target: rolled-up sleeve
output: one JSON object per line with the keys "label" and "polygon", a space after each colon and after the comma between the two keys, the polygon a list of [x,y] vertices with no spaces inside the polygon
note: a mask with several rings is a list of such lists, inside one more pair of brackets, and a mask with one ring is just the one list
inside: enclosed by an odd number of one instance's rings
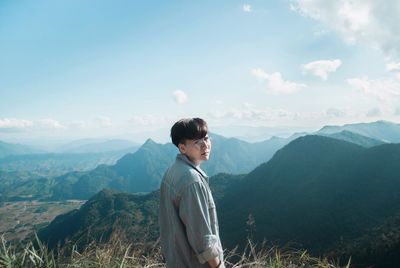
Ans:
{"label": "rolled-up sleeve", "polygon": [[219,245],[218,240],[219,239],[217,235],[213,233],[211,224],[210,209],[215,209],[215,207],[210,207],[208,192],[204,185],[200,182],[195,182],[185,188],[181,194],[181,198],[179,208],[179,215],[186,228],[186,232],[189,243],[196,255],[200,263],[204,263],[216,257],[220,256],[222,250]]}

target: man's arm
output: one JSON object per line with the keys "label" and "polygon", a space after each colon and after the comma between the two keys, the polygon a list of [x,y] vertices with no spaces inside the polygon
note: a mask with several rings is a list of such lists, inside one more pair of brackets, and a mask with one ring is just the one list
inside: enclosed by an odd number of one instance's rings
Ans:
{"label": "man's arm", "polygon": [[217,267],[219,263],[219,257],[222,253],[222,249],[219,245],[219,237],[213,233],[208,201],[208,194],[207,190],[202,182],[195,182],[184,189],[182,193],[179,208],[179,215],[185,226],[188,240],[200,263],[208,262],[211,267]]}

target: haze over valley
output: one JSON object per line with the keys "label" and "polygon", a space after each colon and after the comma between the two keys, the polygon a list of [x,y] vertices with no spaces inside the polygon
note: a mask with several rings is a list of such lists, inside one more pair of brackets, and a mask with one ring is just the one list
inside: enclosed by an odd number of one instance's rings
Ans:
{"label": "haze over valley", "polygon": [[[266,241],[283,246],[289,243],[314,254],[346,258],[352,256],[354,263],[384,265],[398,261],[395,254],[400,241],[400,233],[394,224],[400,217],[399,196],[400,188],[399,171],[400,149],[397,143],[400,139],[400,124],[378,121],[371,123],[324,127],[317,132],[296,134],[284,138],[274,137],[260,142],[252,143],[211,133],[213,149],[210,160],[201,167],[211,176],[210,183],[217,203],[222,238],[225,247],[230,248],[244,244],[248,236],[259,242]],[[137,148],[126,142],[126,148],[108,146],[111,151],[93,152],[84,151],[51,153],[19,150],[23,145],[3,143],[0,176],[1,218],[14,220],[2,220],[1,230],[11,239],[27,239],[35,230],[41,239],[53,247],[67,240],[84,248],[92,239],[105,242],[117,229],[123,239],[138,241],[146,234],[147,241],[156,241],[158,236],[158,188],[165,170],[172,164],[178,151],[171,143],[161,144],[149,139]],[[81,144],[78,148],[90,148],[89,144]],[[388,239],[382,240],[384,234]]]}

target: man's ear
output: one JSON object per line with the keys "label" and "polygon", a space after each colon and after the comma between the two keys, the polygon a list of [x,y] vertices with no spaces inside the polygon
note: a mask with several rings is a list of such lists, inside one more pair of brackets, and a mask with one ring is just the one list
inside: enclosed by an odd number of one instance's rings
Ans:
{"label": "man's ear", "polygon": [[184,143],[180,143],[178,144],[178,148],[180,152],[180,153],[184,154],[186,151],[186,147]]}

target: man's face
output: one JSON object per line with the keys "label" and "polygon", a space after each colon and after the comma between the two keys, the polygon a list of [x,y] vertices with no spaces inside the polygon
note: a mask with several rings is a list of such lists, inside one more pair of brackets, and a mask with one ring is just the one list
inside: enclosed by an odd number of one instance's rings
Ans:
{"label": "man's face", "polygon": [[211,150],[211,141],[208,135],[207,134],[204,138],[196,140],[187,140],[183,143],[179,144],[179,148],[181,153],[186,155],[191,161],[197,165],[198,165],[203,161],[208,161]]}

